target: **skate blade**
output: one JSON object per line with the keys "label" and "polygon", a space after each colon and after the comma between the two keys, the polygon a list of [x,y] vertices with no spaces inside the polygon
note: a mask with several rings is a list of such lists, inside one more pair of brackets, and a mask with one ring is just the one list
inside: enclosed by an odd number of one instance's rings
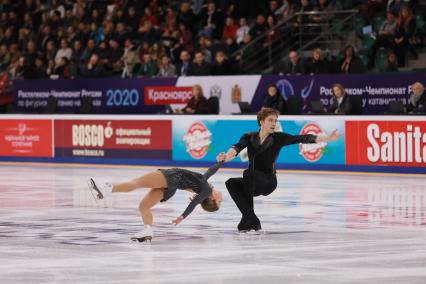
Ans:
{"label": "skate blade", "polygon": [[248,235],[246,236],[255,235],[262,235],[266,234],[266,231],[264,230],[242,230],[237,232],[239,233],[237,234],[244,235]]}
{"label": "skate blade", "polygon": [[97,203],[97,200],[104,199],[104,197],[103,195],[97,187],[93,179],[91,177],[88,181],[87,179],[87,183],[92,195],[96,201]]}
{"label": "skate blade", "polygon": [[152,237],[151,236],[147,236],[145,237],[138,238],[136,237],[132,237],[131,240],[132,242],[147,243],[151,243],[152,239]]}

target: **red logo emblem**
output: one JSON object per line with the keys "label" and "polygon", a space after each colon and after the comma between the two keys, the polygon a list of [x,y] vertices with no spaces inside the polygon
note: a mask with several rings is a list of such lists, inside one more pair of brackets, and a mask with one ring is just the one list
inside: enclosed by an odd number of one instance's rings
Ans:
{"label": "red logo emblem", "polygon": [[208,149],[211,143],[211,137],[212,133],[208,129],[202,122],[195,122],[190,125],[186,135],[183,138],[185,143],[187,152],[189,153],[192,158],[197,159],[201,159],[207,155]]}
{"label": "red logo emblem", "polygon": [[[324,147],[328,144],[323,142],[324,143],[306,144],[300,144],[299,147],[300,153],[304,158],[306,160],[310,162],[315,162],[319,160],[322,156],[324,151]],[[318,135],[323,134],[323,132],[320,126],[315,123],[308,123],[301,129],[300,134],[300,135],[304,135],[309,134]]]}

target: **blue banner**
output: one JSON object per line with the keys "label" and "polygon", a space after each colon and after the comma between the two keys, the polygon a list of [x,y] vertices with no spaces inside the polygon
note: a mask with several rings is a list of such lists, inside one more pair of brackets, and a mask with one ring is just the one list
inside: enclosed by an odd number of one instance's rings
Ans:
{"label": "blue banner", "polygon": [[[243,134],[249,132],[258,131],[257,120],[199,120],[183,119],[173,121],[173,161],[197,161],[214,162],[218,153],[228,150],[233,144],[237,143]],[[335,129],[342,133],[342,137],[337,141],[328,143],[300,145],[291,145],[283,148],[278,158],[277,163],[286,164],[310,164],[345,165],[344,121],[339,119],[334,120],[319,118],[311,121],[304,121],[280,120],[277,131],[282,131],[294,135],[307,134],[324,135],[329,133]],[[247,154],[244,150],[233,162],[247,163]]]}
{"label": "blue banner", "polygon": [[49,97],[55,97],[57,106],[55,113],[78,113],[85,97],[91,98],[91,102],[90,113],[99,114],[126,114],[157,113],[164,110],[164,106],[150,106],[144,105],[144,86],[175,86],[177,78],[130,79],[112,78],[107,79],[89,79],[67,80],[18,80],[14,82],[15,94],[15,99],[18,112],[28,113],[39,112],[43,112],[48,105]]}
{"label": "blue banner", "polygon": [[320,100],[325,107],[331,105],[332,99],[331,87],[335,83],[342,84],[350,96],[356,96],[361,97],[362,103],[362,113],[368,115],[377,115],[388,111],[390,101],[399,100],[405,104],[411,93],[411,86],[416,80],[426,85],[426,76],[421,73],[394,73],[390,74],[377,74],[349,75],[343,74],[304,76],[262,76],[258,87],[251,103],[253,110],[259,110],[267,94],[267,89],[270,84],[276,84],[285,100],[292,96],[300,97],[303,101],[304,113],[310,112],[310,106],[309,102],[312,100]]}
{"label": "blue banner", "polygon": [[[411,86],[416,80],[426,85],[426,75],[419,73],[393,73],[391,74],[380,74],[346,75],[342,74],[306,76],[276,76],[272,75],[258,76],[223,76],[215,77],[211,76],[203,77],[120,79],[122,78],[92,79],[64,80],[18,80],[14,82],[15,92],[15,100],[18,112],[26,113],[43,112],[48,105],[49,96],[52,96],[57,99],[57,108],[56,113],[78,113],[84,97],[88,97],[92,99],[91,113],[102,114],[148,114],[164,111],[164,106],[145,105],[144,100],[144,87],[177,86],[175,85],[190,87],[196,84],[200,84],[207,98],[213,96],[219,99],[220,114],[228,114],[239,112],[237,101],[251,101],[252,111],[259,111],[266,96],[269,84],[276,84],[285,100],[293,96],[300,97],[303,102],[303,113],[310,112],[310,100],[319,100],[326,106],[330,106],[332,95],[331,88],[334,83],[339,83],[343,85],[350,96],[357,96],[362,103],[362,113],[368,115],[376,115],[388,111],[390,101],[398,100],[405,103],[411,94]],[[173,90],[166,94],[162,94],[166,99],[174,95]]]}

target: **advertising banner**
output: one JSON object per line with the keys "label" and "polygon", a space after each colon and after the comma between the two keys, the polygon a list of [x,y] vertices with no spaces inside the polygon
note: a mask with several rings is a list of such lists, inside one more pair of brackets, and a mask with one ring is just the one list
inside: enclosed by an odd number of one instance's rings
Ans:
{"label": "advertising banner", "polygon": [[154,86],[144,87],[144,101],[145,105],[160,105],[183,104],[187,104],[192,96],[192,87],[180,87],[170,86],[162,87]]}
{"label": "advertising banner", "polygon": [[[258,131],[257,121],[253,120],[200,120],[183,119],[173,122],[173,161],[209,161],[214,162],[218,153],[228,150],[233,144],[237,143],[243,134],[249,132]],[[327,143],[296,145],[287,146],[283,148],[278,158],[277,163],[309,164],[335,164],[344,165],[345,161],[345,142],[343,136],[338,141]],[[292,121],[280,120],[276,131],[284,131],[292,135],[311,134],[319,135],[328,133],[337,128],[344,136],[344,120]],[[244,150],[233,162],[247,162],[247,154]]]}
{"label": "advertising banner", "polygon": [[0,156],[25,157],[53,157],[52,120],[32,120],[10,119],[0,119]]}
{"label": "advertising banner", "polygon": [[426,167],[426,121],[346,121],[346,141],[347,165],[354,165],[389,166],[414,167]]}
{"label": "advertising banner", "polygon": [[195,83],[200,85],[206,98],[215,97],[219,98],[219,114],[225,114],[240,113],[240,109],[238,103],[239,101],[251,102],[258,87],[261,77],[260,75],[251,75],[247,76],[211,76],[189,77],[179,77],[177,81],[177,86],[193,86]]}
{"label": "advertising banner", "polygon": [[301,97],[304,113],[310,112],[310,100],[320,100],[326,107],[332,104],[332,95],[331,88],[334,83],[339,83],[343,85],[350,96],[357,96],[361,102],[363,114],[370,115],[377,115],[388,111],[389,102],[397,100],[406,103],[411,93],[411,86],[416,80],[426,85],[426,77],[420,73],[399,73],[397,74],[383,74],[353,75],[341,74],[289,76],[267,75],[182,77],[176,78],[156,78],[124,79],[118,78],[96,79],[58,80],[18,80],[14,82],[15,88],[15,99],[18,111],[26,113],[37,112],[43,112],[48,104],[48,99],[52,96],[57,99],[57,113],[78,113],[84,98],[89,96],[92,100],[91,113],[138,114],[158,113],[165,110],[164,105],[174,105],[178,108],[187,103],[192,95],[191,89],[194,84],[201,85],[205,98],[214,97],[219,98],[219,114],[225,114],[240,113],[238,102],[243,101],[251,103],[253,111],[259,111],[267,94],[267,89],[270,84],[275,84],[286,101],[291,96]]}
{"label": "advertising banner", "polygon": [[261,80],[252,101],[252,106],[255,111],[260,109],[267,93],[267,89],[270,84],[275,84],[286,101],[291,96],[296,96],[301,98],[303,102],[303,109],[306,114],[310,109],[309,101],[313,100],[320,100],[324,106],[329,106],[332,102],[332,95],[331,88],[334,83],[339,83],[343,85],[350,96],[357,96],[361,97],[363,114],[372,115],[377,115],[388,111],[389,106],[389,102],[397,100],[406,103],[411,93],[411,86],[414,82],[419,81],[426,85],[426,78],[424,74],[418,73],[400,73],[396,74],[378,74],[358,75],[336,74],[330,75],[300,76],[262,76]]}
{"label": "advertising banner", "polygon": [[76,120],[55,120],[55,157],[87,157],[110,158],[141,159],[171,159],[171,121],[165,120],[160,121],[150,120]]}
{"label": "advertising banner", "polygon": [[105,114],[103,113],[118,114],[128,114],[157,113],[164,110],[164,107],[144,104],[144,87],[153,86],[174,86],[177,78],[128,79],[114,78],[109,78],[107,79],[88,79],[66,80],[17,80],[14,82],[15,90],[15,99],[17,106],[17,111],[25,113],[39,112],[43,112],[48,104],[49,97],[54,97],[57,101],[57,113],[78,113],[82,104],[83,98],[88,97],[92,100],[90,113]]}

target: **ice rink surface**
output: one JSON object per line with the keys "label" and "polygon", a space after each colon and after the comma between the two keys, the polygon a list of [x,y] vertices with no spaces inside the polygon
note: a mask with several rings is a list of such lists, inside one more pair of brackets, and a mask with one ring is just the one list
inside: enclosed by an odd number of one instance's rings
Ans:
{"label": "ice rink surface", "polygon": [[[332,174],[282,172],[278,174],[278,188],[270,196],[255,198],[255,209],[266,233],[259,235],[240,235],[235,230],[241,216],[226,190],[224,183],[230,177],[241,176],[243,170],[220,170],[210,181],[225,194],[222,208],[217,213],[208,213],[199,208],[178,226],[172,226],[170,221],[182,213],[189,201],[190,194],[181,190],[168,202],[153,208],[155,237],[151,245],[130,242],[130,237],[142,227],[137,207],[146,191],[142,189],[133,193],[116,195],[106,207],[103,203],[96,204],[87,188],[86,177],[92,177],[113,182],[125,181],[156,169],[141,167],[116,167],[12,164],[2,163],[0,169],[0,283],[270,283],[426,283],[426,176],[411,176]],[[200,172],[204,169],[193,169]]]}

